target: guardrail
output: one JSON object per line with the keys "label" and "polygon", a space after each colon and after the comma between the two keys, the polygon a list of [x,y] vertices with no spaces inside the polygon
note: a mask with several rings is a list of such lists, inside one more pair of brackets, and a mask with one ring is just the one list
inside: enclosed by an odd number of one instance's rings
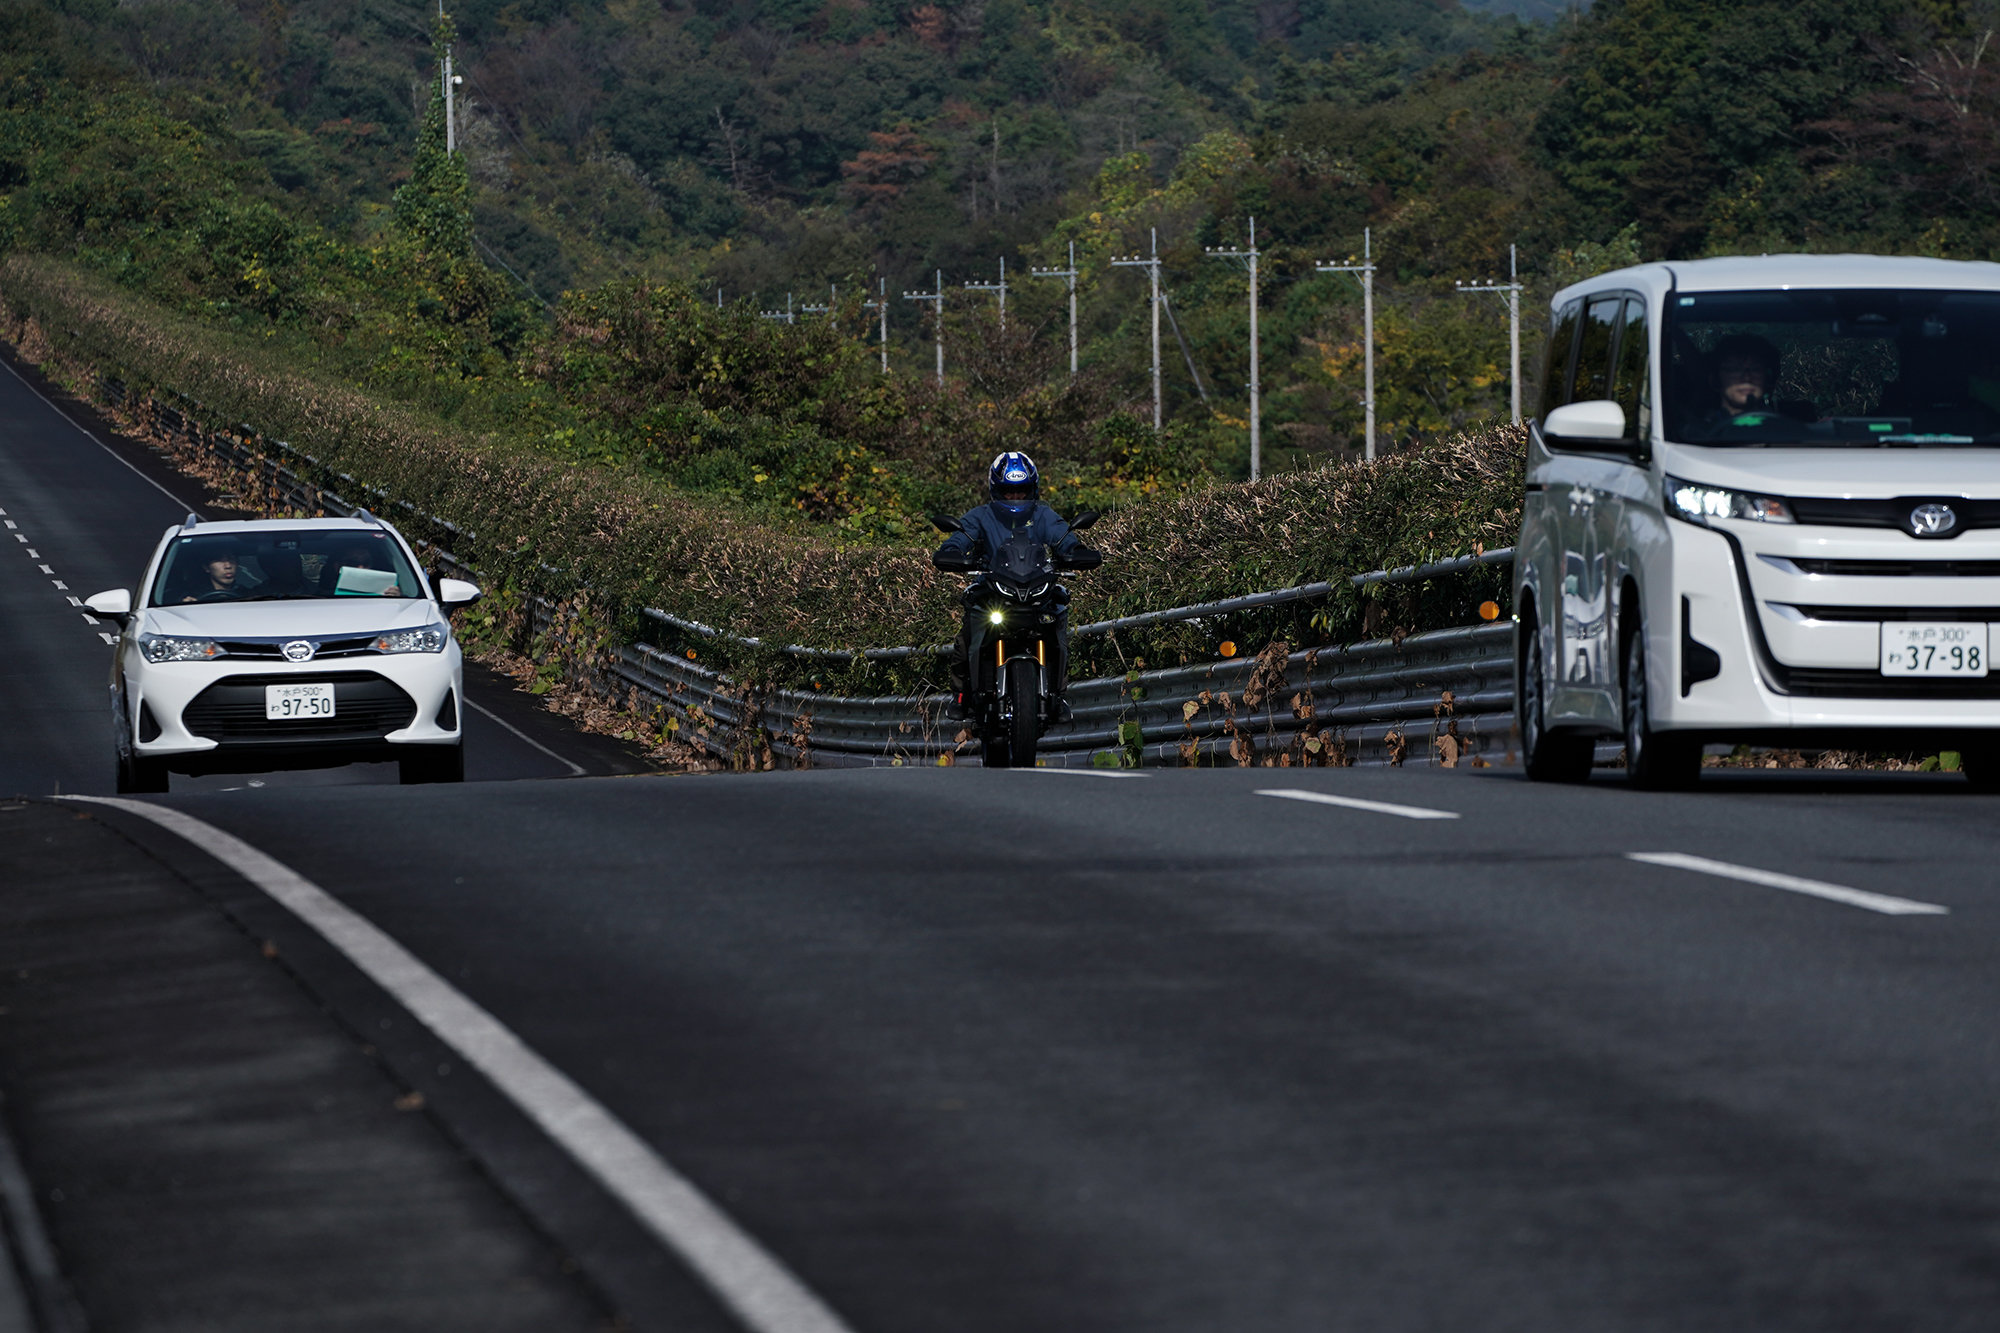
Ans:
{"label": "guardrail", "polygon": [[[1513,625],[1503,621],[1352,645],[1217,661],[1072,683],[1073,720],[1042,738],[1043,762],[1050,766],[1122,764],[1291,764],[1458,762],[1507,748],[1513,733]],[[675,719],[682,737],[721,757],[747,758],[764,750],[797,765],[840,766],[977,763],[978,747],[961,725],[943,718],[946,696],[858,697],[745,685],[673,652],[644,642],[621,647],[605,675],[585,683],[623,695],[628,703]],[[158,405],[156,425],[263,485],[262,498],[295,509],[350,515],[364,506],[388,516],[405,515],[457,542],[472,535],[246,426],[230,431],[203,427],[190,413]],[[1208,617],[1330,595],[1335,584],[1316,583],[1086,624],[1072,630],[1074,637]],[[648,607],[643,616],[673,630],[819,661],[894,661],[943,652],[948,644],[839,650],[769,643]],[[1415,581],[1512,560],[1512,548],[1351,577],[1354,586]],[[437,542],[423,541],[430,555],[456,575],[478,572]],[[528,609],[536,633],[549,627],[554,609],[537,597]],[[101,396],[123,406],[124,386],[101,377]],[[308,470],[341,483],[337,491],[305,475]]]}

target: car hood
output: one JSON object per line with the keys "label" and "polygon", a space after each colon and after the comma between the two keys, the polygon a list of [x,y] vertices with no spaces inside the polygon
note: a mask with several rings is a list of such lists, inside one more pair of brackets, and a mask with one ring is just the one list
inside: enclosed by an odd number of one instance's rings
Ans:
{"label": "car hood", "polygon": [[1657,451],[1666,474],[1699,484],[1773,495],[1831,498],[1892,498],[1918,496],[2000,497],[2000,449],[1965,447],[1790,447],[1692,446],[1667,443]]}
{"label": "car hood", "polygon": [[148,608],[142,628],[153,633],[201,638],[248,639],[280,637],[323,638],[358,636],[431,624],[441,619],[436,605],[426,598],[387,598],[372,597],[260,602],[214,603]]}

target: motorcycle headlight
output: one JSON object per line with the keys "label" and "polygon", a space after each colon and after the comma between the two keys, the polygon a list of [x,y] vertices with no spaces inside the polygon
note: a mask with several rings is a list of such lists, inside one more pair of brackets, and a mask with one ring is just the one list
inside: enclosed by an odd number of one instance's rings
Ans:
{"label": "motorcycle headlight", "polygon": [[225,655],[224,650],[212,639],[171,636],[147,633],[140,636],[138,642],[143,657],[151,664],[185,661],[207,661]]}
{"label": "motorcycle headlight", "polygon": [[447,628],[441,624],[433,624],[422,628],[396,631],[378,636],[369,646],[372,651],[383,654],[432,653],[442,652],[448,638]]}
{"label": "motorcycle headlight", "polygon": [[1669,477],[1664,484],[1668,513],[1685,521],[1705,526],[1718,519],[1731,519],[1770,523],[1790,524],[1796,521],[1784,499],[1701,485]]}
{"label": "motorcycle headlight", "polygon": [[1000,625],[1004,623],[1006,616],[1005,610],[995,608],[990,611],[988,618],[990,623],[994,625]]}

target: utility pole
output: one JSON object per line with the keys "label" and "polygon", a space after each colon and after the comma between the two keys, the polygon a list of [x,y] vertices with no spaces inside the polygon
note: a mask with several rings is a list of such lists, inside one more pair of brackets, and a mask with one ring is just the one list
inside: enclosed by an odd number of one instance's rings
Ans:
{"label": "utility pole", "polygon": [[1247,249],[1230,249],[1210,248],[1207,252],[1210,257],[1246,262],[1249,276],[1249,352],[1250,374],[1249,384],[1250,480],[1257,481],[1261,474],[1260,373],[1258,319],[1259,314],[1258,297],[1259,250],[1257,246],[1254,216],[1248,219],[1249,244]]}
{"label": "utility pole", "polygon": [[994,284],[967,282],[963,284],[964,288],[971,291],[988,291],[997,293],[998,299],[999,329],[1004,333],[1006,326],[1006,309],[1007,285],[1005,260],[1003,256],[999,262],[999,281]]}
{"label": "utility pole", "polygon": [[1151,334],[1151,365],[1153,408],[1153,425],[1156,432],[1163,428],[1160,321],[1160,262],[1157,251],[1157,227],[1151,231],[1151,253],[1145,257],[1138,256],[1114,257],[1110,263],[1115,266],[1147,268],[1150,280]]}
{"label": "utility pole", "polygon": [[1077,279],[1079,275],[1076,265],[1074,252],[1075,246],[1073,241],[1069,243],[1069,263],[1066,269],[1053,269],[1031,268],[1031,276],[1058,277],[1066,280],[1068,294],[1069,322],[1070,373],[1074,377],[1078,372]]}
{"label": "utility pole", "polygon": [[927,292],[904,291],[904,299],[934,303],[935,322],[936,379],[940,387],[944,382],[944,348],[942,315],[944,306],[945,290],[942,281],[942,273],[940,269],[936,273],[934,290]]}
{"label": "utility pole", "polygon": [[761,318],[790,325],[795,324],[796,317],[793,305],[793,294],[788,291],[786,305],[783,310],[760,311]]}
{"label": "utility pole", "polygon": [[829,315],[829,325],[834,324],[838,306],[837,284],[830,284],[830,297],[828,303],[819,305],[800,305],[799,310],[801,314],[808,314],[825,313]]}
{"label": "utility pole", "polygon": [[1374,368],[1373,309],[1373,277],[1376,270],[1372,260],[1372,228],[1364,228],[1364,251],[1361,263],[1338,264],[1321,263],[1315,266],[1315,272],[1358,274],[1363,295],[1364,311],[1364,461],[1373,461],[1376,454],[1376,402]]}
{"label": "utility pole", "polygon": [[1509,281],[1503,284],[1490,278],[1484,284],[1459,282],[1454,285],[1457,291],[1466,293],[1489,292],[1503,295],[1508,306],[1510,334],[1510,391],[1512,422],[1518,426],[1521,422],[1520,321],[1520,297],[1523,287],[1518,278],[1516,245],[1510,245]]}
{"label": "utility pole", "polygon": [[886,295],[886,278],[880,278],[880,299],[862,302],[862,309],[876,309],[879,315],[879,338],[881,371],[886,375],[889,369],[888,336],[888,305]]}
{"label": "utility pole", "polygon": [[[454,89],[459,80],[453,73],[453,61],[451,48],[448,44],[445,51],[442,76],[445,122],[448,154],[455,151]],[[446,18],[443,0],[439,0],[438,16],[441,22]]]}

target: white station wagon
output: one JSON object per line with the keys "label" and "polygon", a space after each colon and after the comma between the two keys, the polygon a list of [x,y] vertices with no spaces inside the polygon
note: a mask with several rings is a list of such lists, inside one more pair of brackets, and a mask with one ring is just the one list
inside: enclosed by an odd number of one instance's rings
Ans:
{"label": "white station wagon", "polygon": [[110,679],[118,791],[165,791],[170,771],[192,774],[329,766],[361,761],[397,760],[403,782],[462,781],[462,656],[448,625],[449,612],[478,600],[479,588],[461,580],[439,579],[434,589],[397,531],[363,511],[354,518],[200,523],[192,514],[182,527],[168,530],[148,565],[137,607],[128,589],[100,593],[84,603],[92,612],[122,626]]}
{"label": "white station wagon", "polygon": [[1530,431],[1526,504],[1516,566],[1518,708],[1528,774],[1537,780],[1582,780],[1599,737],[1623,735],[1632,781],[1650,787],[1694,781],[1705,742],[1960,751],[1969,779],[2000,784],[2000,674],[1992,671],[1993,629],[2000,624],[2000,265],[1851,255],[1735,258],[1644,265],[1605,274],[1556,293],[1543,403]]}

